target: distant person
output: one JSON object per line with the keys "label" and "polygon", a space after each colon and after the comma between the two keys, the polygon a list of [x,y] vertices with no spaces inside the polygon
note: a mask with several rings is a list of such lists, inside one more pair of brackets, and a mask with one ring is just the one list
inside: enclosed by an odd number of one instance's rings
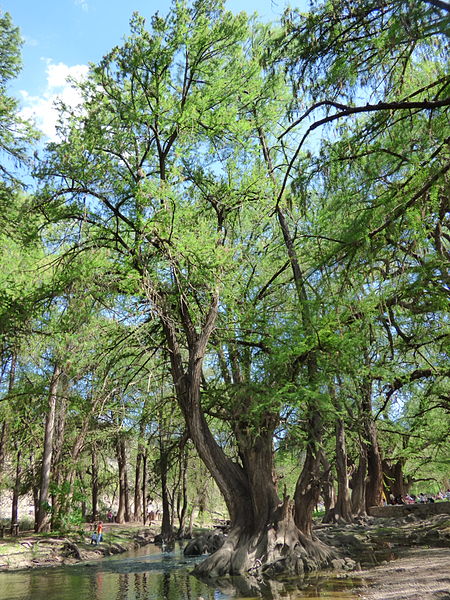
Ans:
{"label": "distant person", "polygon": [[109,522],[113,522],[114,516],[111,510],[109,510],[107,514],[108,523]]}
{"label": "distant person", "polygon": [[97,543],[101,543],[103,538],[103,524],[100,520],[97,526]]}

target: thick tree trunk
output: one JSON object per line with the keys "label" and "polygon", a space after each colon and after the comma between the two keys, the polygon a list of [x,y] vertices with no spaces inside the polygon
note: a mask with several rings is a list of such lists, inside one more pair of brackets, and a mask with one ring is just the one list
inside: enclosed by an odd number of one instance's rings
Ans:
{"label": "thick tree trunk", "polygon": [[[234,515],[229,532],[222,547],[194,569],[199,576],[215,577],[227,574],[255,574],[263,572],[270,575],[286,572],[297,574],[324,566],[332,555],[329,549],[300,531],[293,519],[294,504],[287,498],[281,503],[276,492],[276,485],[272,478],[272,441],[271,436],[250,440],[242,457],[244,470],[248,477],[249,485],[247,495],[236,495],[230,511]],[[244,446],[242,436],[239,445]]]}
{"label": "thick tree trunk", "polygon": [[163,318],[163,325],[170,353],[172,376],[178,401],[197,452],[217,484],[225,500],[230,516],[231,528],[223,546],[195,568],[199,576],[212,577],[229,574],[240,574],[257,569],[272,569],[285,570],[297,573],[324,565],[330,555],[329,549],[301,532],[294,521],[290,502],[286,499],[284,503],[280,503],[273,478],[272,439],[276,418],[262,416],[259,424],[253,430],[254,423],[245,423],[245,414],[234,424],[241,465],[227,457],[212,435],[200,405],[200,390],[203,358],[214,324],[218,308],[218,295],[213,295],[211,304],[200,333],[194,328],[182,299],[180,311],[183,317],[189,352],[188,365],[184,363],[184,353],[170,314]]}
{"label": "thick tree trunk", "polygon": [[321,482],[321,495],[323,499],[324,503],[325,514],[329,513],[334,509],[336,501],[336,494],[334,484],[334,479],[331,464],[326,456],[324,451],[322,451],[321,456],[322,473]]}
{"label": "thick tree trunk", "polygon": [[313,411],[309,419],[308,433],[310,438],[307,444],[305,461],[301,473],[297,482],[294,496],[295,508],[294,516],[296,525],[301,532],[310,537],[312,536],[312,519],[314,510],[319,500],[321,488],[321,450],[320,446],[321,436],[320,430],[321,426],[321,419],[318,413]]}
{"label": "thick tree trunk", "polygon": [[53,442],[55,418],[57,402],[57,395],[61,370],[60,366],[56,364],[51,378],[48,402],[48,409],[46,417],[44,441],[44,447],[41,470],[39,500],[39,507],[36,526],[36,532],[48,531],[50,526],[50,514],[48,501],[49,497],[49,488],[53,447]]}
{"label": "thick tree trunk", "polygon": [[403,473],[404,459],[399,459],[393,464],[387,460],[382,460],[383,475],[386,499],[391,495],[395,498],[399,496],[404,496],[408,491],[409,486],[412,484],[405,478]]}
{"label": "thick tree trunk", "polygon": [[360,452],[357,470],[356,468],[351,479],[351,499],[352,513],[356,516],[364,516],[367,514],[366,509],[366,484],[367,462],[366,445],[360,440],[359,442]]}
{"label": "thick tree trunk", "polygon": [[381,454],[379,448],[376,425],[372,415],[372,401],[371,403],[372,388],[371,383],[367,381],[363,388],[362,406],[364,429],[364,435],[366,442],[367,464],[366,497],[366,510],[371,506],[379,506],[382,504],[383,490],[383,475]]}
{"label": "thick tree trunk", "polygon": [[343,420],[339,418],[336,422],[335,430],[336,434],[336,468],[338,489],[336,503],[334,507],[326,516],[323,522],[351,522],[353,518],[350,495],[348,476],[348,470],[346,444],[345,433],[345,428]]}

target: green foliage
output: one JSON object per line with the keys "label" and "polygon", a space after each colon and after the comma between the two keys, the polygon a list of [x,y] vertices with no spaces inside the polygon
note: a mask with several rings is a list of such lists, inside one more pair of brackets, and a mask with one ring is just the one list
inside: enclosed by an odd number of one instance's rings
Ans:
{"label": "green foliage", "polygon": [[[11,189],[11,175],[5,171],[0,191],[3,230],[0,263],[0,332],[4,344],[18,353],[18,376],[1,409],[18,444],[29,445],[23,425],[28,422],[36,438],[42,437],[42,412],[54,363],[63,365],[65,385],[59,399],[65,415],[63,442],[56,465],[61,482],[81,464],[81,485],[88,487],[92,447],[105,461],[99,486],[112,489],[116,467],[108,463],[118,437],[124,439],[134,461],[146,442],[152,446],[152,494],[169,458],[169,483],[176,489],[178,447],[186,432],[173,403],[181,376],[170,363],[175,347],[186,369],[216,295],[219,299],[215,327],[204,360],[201,403],[218,446],[242,466],[242,453],[273,434],[277,469],[292,492],[311,434],[310,415],[320,413],[324,448],[332,454],[336,418],[346,421],[351,456],[356,460],[367,419],[377,420],[385,457],[405,460],[405,473],[440,478],[445,471],[445,428],[448,424],[448,107],[428,109],[425,102],[446,100],[449,89],[446,17],[424,2],[324,2],[315,4],[307,15],[289,12],[280,31],[226,11],[221,1],[175,2],[168,16],[156,15],[148,25],[138,13],[132,16],[129,36],[98,63],[79,87],[84,100],[81,111],[61,105],[60,141],[51,144],[36,172],[41,188],[34,199],[21,196]],[[19,38],[7,15],[0,20],[0,46],[8,49],[0,63],[0,93],[5,99],[5,117],[17,123],[15,103],[6,99],[5,83],[17,74]],[[60,505],[71,507],[61,516],[64,528],[78,525],[84,493],[65,482],[51,488]],[[190,474],[189,489],[199,502],[217,502],[217,492],[200,467]],[[1,139],[0,143],[11,156],[23,157],[24,136]],[[390,104],[390,109],[350,112],[366,104]],[[424,102],[423,107],[395,107],[396,102]],[[10,369],[11,351],[4,357],[5,373]],[[30,470],[26,482],[29,489],[37,475]],[[177,338],[169,348],[167,329]],[[280,230],[280,210],[287,226]]]}
{"label": "green foliage", "polygon": [[21,62],[20,51],[21,41],[18,28],[13,25],[10,13],[0,13],[0,151],[2,158],[0,165],[0,198],[3,202],[3,196],[8,193],[9,184],[16,185],[20,182],[14,172],[15,164],[23,162],[28,154],[30,144],[37,138],[37,134],[29,124],[18,116],[18,101],[7,95],[7,88],[9,81],[17,76],[21,68]]}

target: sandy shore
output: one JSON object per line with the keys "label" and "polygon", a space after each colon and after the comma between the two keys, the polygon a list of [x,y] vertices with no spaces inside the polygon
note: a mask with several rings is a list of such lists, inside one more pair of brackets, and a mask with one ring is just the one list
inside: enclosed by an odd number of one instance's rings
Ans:
{"label": "sandy shore", "polygon": [[367,586],[356,591],[363,600],[450,600],[450,548],[415,548],[404,551],[404,555],[398,559],[361,572],[361,574],[367,582]]}

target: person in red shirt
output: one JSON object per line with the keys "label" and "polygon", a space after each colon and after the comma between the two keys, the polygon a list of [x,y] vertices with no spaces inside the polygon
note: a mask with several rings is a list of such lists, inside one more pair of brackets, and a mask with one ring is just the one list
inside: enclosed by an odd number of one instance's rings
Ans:
{"label": "person in red shirt", "polygon": [[102,537],[103,531],[103,524],[100,520],[97,526],[97,543],[103,542],[102,541],[103,535]]}

